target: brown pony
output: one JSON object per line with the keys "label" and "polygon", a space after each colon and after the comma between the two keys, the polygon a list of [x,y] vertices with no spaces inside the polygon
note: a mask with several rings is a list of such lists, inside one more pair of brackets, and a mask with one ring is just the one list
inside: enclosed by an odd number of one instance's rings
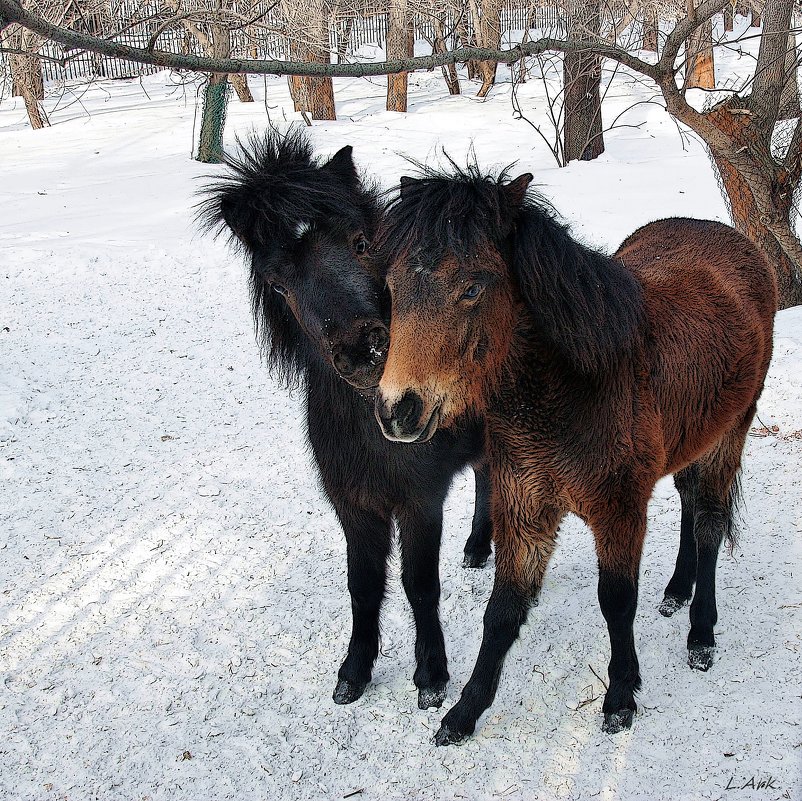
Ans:
{"label": "brown pony", "polygon": [[419,179],[402,178],[401,194],[388,210],[382,242],[390,263],[388,282],[392,295],[390,348],[376,403],[376,415],[388,439],[418,443],[467,415],[485,416],[492,483],[492,512],[496,550],[496,580],[484,619],[484,634],[475,669],[457,704],[447,714],[435,739],[438,746],[457,742],[473,732],[479,715],[492,704],[504,659],[539,592],[561,519],[571,511],[594,531],[599,567],[598,597],[610,636],[609,686],[603,705],[605,732],[631,727],[640,677],[633,632],[647,505],[657,479],[673,473],[682,505],[679,555],[660,612],[669,616],[690,598],[689,664],[704,671],[712,665],[716,619],[715,572],[720,544],[735,537],[733,518],[743,446],[770,361],[776,296],[774,272],[755,247],[730,227],[709,220],[667,219],[641,227],[609,258],[574,241],[544,201],[527,192],[532,175],[488,177],[473,166],[448,172],[425,171]]}

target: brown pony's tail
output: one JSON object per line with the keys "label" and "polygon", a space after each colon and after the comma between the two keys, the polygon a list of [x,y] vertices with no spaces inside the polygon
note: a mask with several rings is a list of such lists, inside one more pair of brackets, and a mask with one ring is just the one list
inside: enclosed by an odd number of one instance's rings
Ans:
{"label": "brown pony's tail", "polygon": [[741,470],[739,469],[735,476],[729,491],[727,499],[727,507],[729,511],[726,521],[724,541],[728,554],[732,555],[738,544],[741,525],[743,521],[741,511],[743,504],[743,496],[741,482]]}

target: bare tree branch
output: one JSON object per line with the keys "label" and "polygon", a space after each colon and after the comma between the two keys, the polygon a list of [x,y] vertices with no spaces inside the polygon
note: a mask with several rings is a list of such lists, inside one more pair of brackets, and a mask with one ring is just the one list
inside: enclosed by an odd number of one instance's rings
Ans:
{"label": "bare tree branch", "polygon": [[[171,53],[138,48],[56,26],[22,8],[17,0],[0,0],[0,30],[13,23],[17,23],[49,39],[71,48],[79,48],[126,60],[168,68],[213,73],[241,73],[306,76],[361,77],[384,75],[431,69],[445,65],[472,60],[496,61],[500,63],[513,64],[526,56],[536,55],[550,50],[566,52],[590,51],[602,57],[610,58],[656,80],[659,72],[657,67],[600,38],[593,41],[563,40],[546,37],[507,49],[477,48],[465,47],[444,53],[374,63],[328,64],[272,60],[221,59]],[[707,0],[707,4],[718,3],[717,11],[726,0]]]}

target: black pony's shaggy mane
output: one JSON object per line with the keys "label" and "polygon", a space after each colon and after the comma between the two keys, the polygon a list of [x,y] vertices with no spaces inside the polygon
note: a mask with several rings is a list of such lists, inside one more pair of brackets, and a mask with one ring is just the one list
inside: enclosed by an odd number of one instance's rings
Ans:
{"label": "black pony's shaggy mane", "polygon": [[[444,169],[418,166],[418,176],[402,181],[402,191],[386,210],[379,241],[382,254],[389,264],[402,256],[432,268],[447,253],[473,264],[490,243],[502,254],[538,329],[583,373],[599,373],[610,367],[639,342],[644,318],[642,288],[636,277],[621,263],[574,240],[547,200],[530,189],[524,195],[508,189],[509,167],[495,174],[482,172],[475,161],[462,168],[446,157],[450,166]],[[417,256],[425,253],[425,265]]]}
{"label": "black pony's shaggy mane", "polygon": [[[296,241],[299,226],[323,225],[328,229],[356,230],[365,227],[365,233],[370,239],[380,216],[379,194],[375,187],[363,184],[354,170],[349,147],[341,158],[328,162],[315,160],[310,142],[304,128],[294,126],[285,135],[273,129],[263,134],[252,133],[243,140],[238,139],[236,152],[224,155],[226,173],[202,187],[199,193],[203,198],[196,208],[196,220],[200,228],[217,236],[228,233],[231,243],[252,257]],[[251,258],[250,283],[252,309],[260,347],[272,373],[290,387],[304,378],[312,356],[306,337],[283,299],[275,293],[257,267],[257,259]]]}

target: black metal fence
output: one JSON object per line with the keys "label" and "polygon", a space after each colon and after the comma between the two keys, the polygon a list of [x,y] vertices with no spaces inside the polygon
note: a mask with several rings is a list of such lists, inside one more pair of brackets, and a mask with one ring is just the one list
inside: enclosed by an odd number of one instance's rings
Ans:
{"label": "black metal fence", "polygon": [[[50,59],[65,60],[64,65],[48,60],[42,60],[43,78],[47,81],[80,80],[93,77],[110,78],[129,78],[157,72],[160,68],[83,51],[67,51],[55,42],[46,42],[39,51]],[[387,27],[387,13],[375,13],[357,17],[339,17],[329,26],[330,50],[350,60],[364,45],[385,46]],[[289,40],[281,32],[282,22],[275,11],[270,11],[260,22],[259,35],[232,32],[232,56],[261,59],[289,59]],[[535,5],[517,0],[511,0],[502,8],[501,19],[502,36],[514,31],[540,31],[560,29],[562,20],[558,7]],[[158,34],[158,49],[170,52],[200,54],[197,41],[181,28],[169,28]],[[116,38],[117,42],[145,49],[162,20],[155,17]],[[455,33],[459,23],[468,36],[473,35],[471,15],[458,19],[450,12],[441,20],[447,46],[460,46]],[[434,32],[431,18],[419,14],[415,19],[416,39],[433,40]],[[125,20],[125,5],[114,10]],[[143,4],[138,3],[134,8],[141,13]]]}

